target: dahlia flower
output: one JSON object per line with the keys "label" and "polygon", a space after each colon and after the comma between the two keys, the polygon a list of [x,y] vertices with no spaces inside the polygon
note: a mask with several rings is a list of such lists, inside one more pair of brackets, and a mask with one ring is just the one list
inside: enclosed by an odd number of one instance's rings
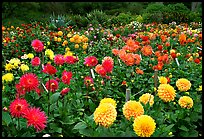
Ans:
{"label": "dahlia flower", "polygon": [[86,76],[84,79],[84,83],[86,86],[86,87],[90,86],[94,84],[93,78],[89,77],[91,76]]}
{"label": "dahlia flower", "polygon": [[94,56],[90,56],[88,57],[87,57],[83,60],[85,60],[84,65],[91,67],[96,66],[98,63],[98,61],[96,57]]}
{"label": "dahlia flower", "polygon": [[34,57],[31,61],[32,66],[39,66],[40,65],[40,61],[41,62],[39,57]]}
{"label": "dahlia flower", "polygon": [[25,90],[29,92],[29,91],[34,90],[38,87],[39,83],[39,81],[37,75],[33,73],[28,73],[24,74],[21,78],[20,77],[19,84],[25,88]]}
{"label": "dahlia flower", "polygon": [[100,102],[99,106],[100,105],[101,105],[105,103],[109,103],[113,105],[115,109],[117,104],[116,101],[114,99],[110,98],[103,98]]}
{"label": "dahlia flower", "polygon": [[48,80],[45,85],[47,89],[48,90],[54,93],[58,88],[58,82],[56,80],[52,79],[50,80]]}
{"label": "dahlia flower", "polygon": [[140,137],[149,137],[154,133],[156,126],[155,120],[151,117],[147,115],[143,115],[139,116],[134,119],[133,128],[136,134]]}
{"label": "dahlia flower", "polygon": [[179,98],[181,99],[178,100],[178,104],[183,108],[185,108],[189,109],[193,107],[193,101],[191,97],[187,96],[183,96]]}
{"label": "dahlia flower", "polygon": [[140,102],[137,102],[135,101],[130,100],[128,101],[124,104],[122,110],[123,108],[123,114],[127,120],[131,120],[130,119],[132,116],[135,120],[136,117],[144,114],[144,110],[143,107]]}
{"label": "dahlia flower", "polygon": [[180,78],[182,79],[178,79],[176,82],[176,85],[180,91],[186,91],[190,89],[191,88],[191,84],[190,81],[184,78]]}
{"label": "dahlia flower", "polygon": [[31,45],[34,49],[36,52],[42,52],[44,48],[44,46],[42,42],[40,40],[36,39],[37,40],[33,40],[31,44]]}
{"label": "dahlia flower", "polygon": [[19,98],[15,99],[10,105],[9,108],[10,112],[13,117],[18,117],[18,118],[22,116],[23,116],[24,112],[28,109],[29,105],[25,99],[20,99]]}
{"label": "dahlia flower", "polygon": [[46,73],[47,74],[53,75],[56,74],[57,71],[55,67],[50,64],[46,64],[43,69],[42,72]]}
{"label": "dahlia flower", "polygon": [[158,95],[160,99],[161,98],[164,102],[168,102],[173,101],[176,95],[176,93],[174,89],[171,85],[167,84],[160,84],[157,91],[158,91]]}
{"label": "dahlia flower", "polygon": [[32,108],[30,108],[25,111],[25,115],[24,117],[26,118],[27,122],[27,126],[34,126],[34,127],[36,130],[38,132],[43,131],[46,126],[47,121],[47,117],[44,111],[41,111],[40,108],[30,107]]}
{"label": "dahlia flower", "polygon": [[66,88],[62,89],[63,90],[59,93],[63,96],[66,95],[70,90],[70,88]]}
{"label": "dahlia flower", "polygon": [[62,82],[65,84],[69,85],[70,83],[70,81],[72,77],[72,72],[67,72],[65,69],[62,73]]}
{"label": "dahlia flower", "polygon": [[94,119],[95,123],[100,125],[106,127],[106,128],[111,126],[116,119],[117,115],[117,112],[115,108],[112,104],[106,103],[103,104],[98,106],[94,112]]}
{"label": "dahlia flower", "polygon": [[149,101],[149,103],[151,107],[154,103],[154,96],[148,93],[143,94],[141,97],[140,95],[139,102],[140,102],[146,105]]}
{"label": "dahlia flower", "polygon": [[160,78],[159,76],[159,80],[160,84],[167,84],[167,80],[168,81],[166,77],[161,76]]}
{"label": "dahlia flower", "polygon": [[10,82],[14,80],[14,77],[12,73],[6,73],[6,74],[2,76],[2,81]]}
{"label": "dahlia flower", "polygon": [[57,65],[63,65],[65,61],[65,59],[63,55],[59,54],[58,54],[54,56],[54,63]]}

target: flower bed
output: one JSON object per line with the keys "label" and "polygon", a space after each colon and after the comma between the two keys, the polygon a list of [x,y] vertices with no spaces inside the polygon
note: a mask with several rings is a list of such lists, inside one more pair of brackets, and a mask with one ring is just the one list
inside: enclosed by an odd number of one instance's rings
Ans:
{"label": "flower bed", "polygon": [[29,137],[29,136],[36,137],[48,136],[55,137],[82,137],[86,136],[91,137],[107,136],[160,137],[173,137],[202,136],[202,116],[202,32],[197,29],[193,29],[185,24],[178,25],[174,24],[144,24],[135,22],[124,26],[116,27],[112,29],[104,28],[99,24],[97,28],[91,25],[83,30],[76,30],[70,26],[65,28],[58,28],[58,31],[51,31],[46,24],[45,28],[41,23],[24,24],[20,27],[10,27],[2,26],[2,127],[2,136]]}

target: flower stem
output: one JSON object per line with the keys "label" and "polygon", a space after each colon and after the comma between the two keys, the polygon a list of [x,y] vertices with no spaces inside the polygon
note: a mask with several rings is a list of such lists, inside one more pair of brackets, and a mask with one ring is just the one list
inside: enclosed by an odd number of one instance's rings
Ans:
{"label": "flower stem", "polygon": [[18,118],[18,126],[20,132],[20,118]]}
{"label": "flower stem", "polygon": [[50,108],[50,75],[49,78],[49,82],[48,80],[49,84],[48,97],[48,116],[49,118]]}

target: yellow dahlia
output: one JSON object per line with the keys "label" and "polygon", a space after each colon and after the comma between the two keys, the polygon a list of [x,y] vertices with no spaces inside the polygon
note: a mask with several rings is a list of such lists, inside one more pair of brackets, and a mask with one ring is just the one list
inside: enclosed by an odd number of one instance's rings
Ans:
{"label": "yellow dahlia", "polygon": [[176,82],[176,85],[180,91],[186,91],[190,89],[191,88],[191,84],[190,81],[184,78],[180,78],[182,79],[178,79]]}
{"label": "yellow dahlia", "polygon": [[167,78],[162,76],[158,78],[160,79],[159,80],[160,84],[167,84]]}
{"label": "yellow dahlia", "polygon": [[2,81],[10,82],[14,80],[14,77],[12,73],[8,73],[2,76]]}
{"label": "yellow dahlia", "polygon": [[105,127],[107,128],[107,127],[111,126],[116,119],[117,115],[117,112],[115,108],[112,104],[108,103],[104,103],[104,104],[99,105],[94,112],[94,119],[95,123]]}
{"label": "yellow dahlia", "polygon": [[13,68],[15,68],[15,69],[19,67],[19,64],[22,62],[17,58],[13,58],[8,62],[11,64],[13,64]]}
{"label": "yellow dahlia", "polygon": [[35,58],[33,57],[35,56],[31,53],[30,53],[27,55],[29,59]]}
{"label": "yellow dahlia", "polygon": [[115,100],[111,98],[103,98],[100,102],[99,106],[100,105],[105,103],[109,103],[113,105],[114,107],[115,108],[116,108],[116,104],[117,105]]}
{"label": "yellow dahlia", "polygon": [[20,69],[22,70],[23,74],[24,72],[29,70],[29,69],[28,65],[22,64],[21,63]]}
{"label": "yellow dahlia", "polygon": [[12,70],[13,66],[13,65],[9,63],[5,65],[5,70],[8,71]]}
{"label": "yellow dahlia", "polygon": [[149,137],[154,133],[156,126],[155,120],[151,117],[147,115],[141,115],[134,119],[133,128],[136,134],[140,137]]}
{"label": "yellow dahlia", "polygon": [[136,118],[136,117],[144,114],[144,110],[143,107],[140,102],[138,102],[130,100],[131,101],[128,101],[124,104],[123,109],[123,115],[125,116],[127,120],[130,120],[131,117]]}
{"label": "yellow dahlia", "polygon": [[171,85],[167,84],[160,84],[157,91],[158,91],[158,95],[160,99],[161,98],[164,102],[168,102],[173,101],[176,95],[176,93],[174,89]]}
{"label": "yellow dahlia", "polygon": [[178,103],[182,108],[186,108],[189,109],[193,107],[193,101],[191,97],[187,96],[182,96],[182,98],[181,96],[178,102]]}
{"label": "yellow dahlia", "polygon": [[149,103],[151,107],[154,103],[154,96],[148,93],[143,94],[141,97],[140,95],[139,102],[140,102],[146,105],[149,101]]}

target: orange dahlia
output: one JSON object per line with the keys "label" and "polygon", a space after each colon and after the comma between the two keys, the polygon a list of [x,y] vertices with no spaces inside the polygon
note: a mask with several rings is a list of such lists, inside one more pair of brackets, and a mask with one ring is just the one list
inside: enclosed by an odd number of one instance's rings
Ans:
{"label": "orange dahlia", "polygon": [[170,85],[168,84],[160,84],[157,91],[158,91],[158,95],[160,99],[161,98],[164,102],[168,102],[173,101],[176,95],[174,88]]}
{"label": "orange dahlia", "polygon": [[116,106],[117,104],[115,100],[111,98],[103,98],[100,102],[99,106],[100,105],[105,103],[109,103],[112,104],[116,109]]}
{"label": "orange dahlia", "polygon": [[182,98],[181,96],[178,102],[178,103],[182,108],[186,108],[189,109],[193,107],[193,102],[192,98],[191,98],[188,96],[182,96]]}
{"label": "orange dahlia", "polygon": [[141,50],[142,54],[146,56],[148,56],[152,55],[153,49],[152,51],[152,47],[148,45],[149,46],[144,46]]}
{"label": "orange dahlia", "polygon": [[104,103],[104,104],[99,105],[94,112],[94,119],[95,123],[100,125],[106,127],[106,128],[111,126],[116,119],[117,115],[117,112],[115,108],[112,104],[108,103]]}
{"label": "orange dahlia", "polygon": [[140,95],[139,102],[140,102],[146,105],[149,101],[149,103],[151,107],[154,103],[154,96],[148,93],[143,94],[141,97]]}
{"label": "orange dahlia", "polygon": [[180,91],[186,91],[190,89],[191,88],[191,84],[190,81],[184,78],[180,78],[182,79],[178,79],[176,82],[176,85]]}
{"label": "orange dahlia", "polygon": [[131,117],[136,118],[136,117],[144,114],[144,110],[143,107],[140,102],[138,102],[130,100],[131,101],[127,101],[124,105],[122,109],[123,109],[123,115],[127,118],[125,119],[130,120]]}
{"label": "orange dahlia", "polygon": [[134,119],[133,128],[136,134],[140,137],[149,137],[154,133],[156,126],[155,120],[151,117],[147,115],[143,115],[139,116]]}

